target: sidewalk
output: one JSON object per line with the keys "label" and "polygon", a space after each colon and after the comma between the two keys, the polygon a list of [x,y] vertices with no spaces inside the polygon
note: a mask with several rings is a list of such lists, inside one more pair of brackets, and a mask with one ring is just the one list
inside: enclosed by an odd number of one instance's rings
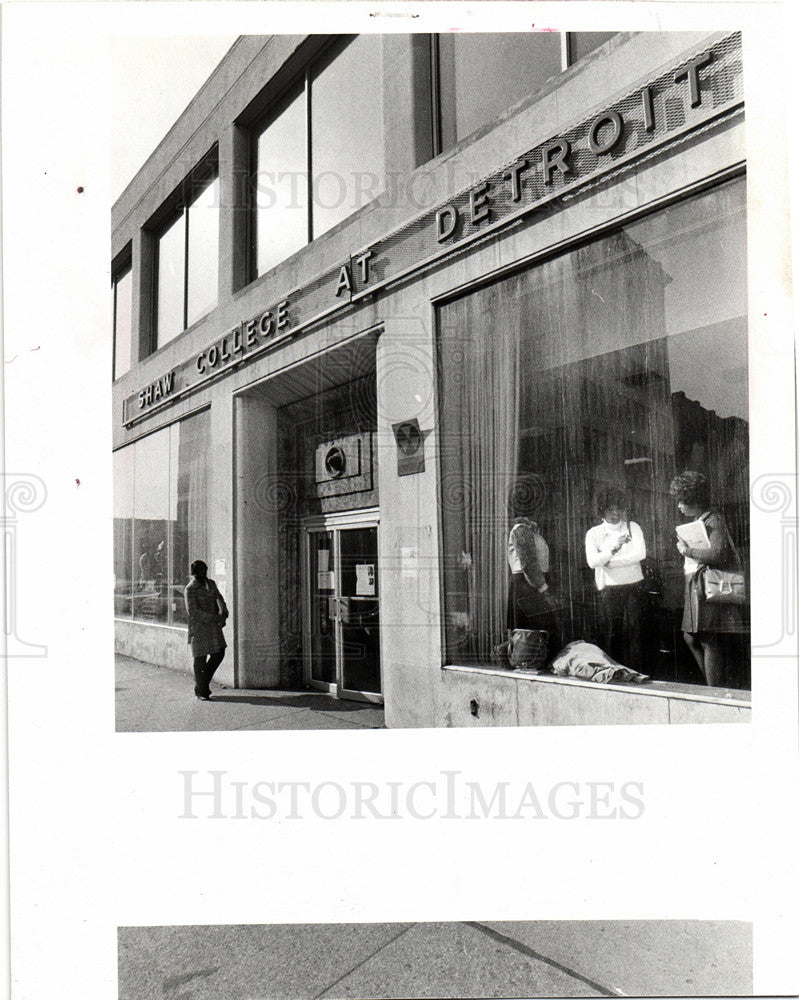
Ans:
{"label": "sidewalk", "polygon": [[193,678],[189,673],[160,667],[117,654],[116,661],[116,732],[176,732],[264,730],[356,730],[384,728],[383,706],[354,701],[339,700],[321,692],[235,689],[212,683],[213,698],[207,702],[197,700],[193,693]]}
{"label": "sidewalk", "polygon": [[651,921],[569,921],[221,926],[126,927],[118,931],[119,1000],[181,1000],[311,1000],[315,998],[473,998],[703,996],[744,996],[752,994],[752,926],[735,922],[655,920]]}

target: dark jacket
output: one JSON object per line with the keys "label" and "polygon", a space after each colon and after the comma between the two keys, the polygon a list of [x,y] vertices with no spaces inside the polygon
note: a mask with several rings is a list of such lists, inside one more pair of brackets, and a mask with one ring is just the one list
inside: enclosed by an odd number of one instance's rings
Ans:
{"label": "dark jacket", "polygon": [[192,653],[196,656],[207,655],[227,646],[221,630],[229,615],[226,604],[215,582],[206,578],[207,587],[198,578],[193,576],[183,592],[188,618],[188,641],[192,646]]}

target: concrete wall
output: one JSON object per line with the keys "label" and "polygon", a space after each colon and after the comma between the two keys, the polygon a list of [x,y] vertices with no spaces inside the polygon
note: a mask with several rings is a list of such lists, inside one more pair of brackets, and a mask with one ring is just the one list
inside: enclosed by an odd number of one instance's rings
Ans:
{"label": "concrete wall", "polygon": [[440,724],[450,727],[532,726],[640,724],[726,723],[747,722],[751,720],[751,705],[745,693],[716,691],[707,695],[702,687],[686,691],[684,686],[656,682],[638,687],[594,684],[560,678],[527,676],[507,671],[488,672],[465,667],[440,670]]}
{"label": "concrete wall", "polygon": [[256,688],[278,687],[280,682],[279,580],[278,506],[267,501],[270,495],[269,485],[276,473],[276,409],[256,394],[236,397],[236,559],[236,597],[233,611],[236,629],[237,684],[241,687]]}
{"label": "concrete wall", "polygon": [[[170,627],[118,619],[115,622],[115,651],[121,654],[141,661],[192,674],[192,656],[187,640],[187,628]],[[226,640],[229,646],[226,656],[215,675],[214,680],[230,686],[234,686],[234,659],[230,645],[230,636],[226,635]]]}

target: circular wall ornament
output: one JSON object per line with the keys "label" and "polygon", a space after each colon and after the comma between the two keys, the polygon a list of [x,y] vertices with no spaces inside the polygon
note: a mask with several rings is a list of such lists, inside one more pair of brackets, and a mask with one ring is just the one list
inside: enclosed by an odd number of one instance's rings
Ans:
{"label": "circular wall ornament", "polygon": [[411,456],[417,453],[422,443],[422,435],[418,426],[414,423],[406,422],[397,428],[396,435],[397,444],[405,456]]}
{"label": "circular wall ornament", "polygon": [[341,477],[344,473],[346,466],[346,456],[343,450],[338,446],[334,446],[330,448],[325,456],[324,462],[325,468],[331,478],[335,479]]}

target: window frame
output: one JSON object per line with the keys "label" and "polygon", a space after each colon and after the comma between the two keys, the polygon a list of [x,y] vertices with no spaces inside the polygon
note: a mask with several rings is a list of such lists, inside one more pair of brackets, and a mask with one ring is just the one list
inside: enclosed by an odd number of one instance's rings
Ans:
{"label": "window frame", "polygon": [[[736,164],[712,177],[705,178],[653,201],[606,220],[590,230],[577,232],[556,246],[547,247],[521,261],[511,263],[430,298],[431,323],[435,333],[435,349],[437,358],[440,333],[440,310],[450,302],[493,286],[504,279],[529,271],[559,257],[607,237],[623,227],[643,220],[661,211],[740,179],[747,182],[746,164]],[[475,671],[507,676],[507,671],[491,663],[465,663],[449,662],[446,606],[448,589],[445,574],[442,567],[438,574],[439,606],[442,610],[439,623],[440,670]],[[751,688],[712,688],[704,692],[701,684],[686,684],[677,681],[654,680],[659,695],[667,695],[671,692],[679,696],[687,687],[691,689],[687,697],[698,694],[698,700],[718,700],[720,696],[713,693],[717,691],[732,692],[733,697],[743,701],[747,695],[751,698]],[[440,486],[444,479],[443,454],[439,448],[436,458],[436,475],[439,485],[437,546],[440,567],[444,565],[446,550],[444,520],[442,516]],[[436,426],[441,427],[442,399],[442,371],[437,359],[434,382],[434,409]],[[545,675],[531,679],[581,686],[595,691],[597,684],[572,678]],[[633,689],[642,694],[653,693],[648,685],[644,688],[632,685]],[[622,689],[631,685],[613,684],[612,688]],[[747,565],[751,555],[750,548],[744,560]],[[751,659],[751,632],[749,633],[749,647]],[[751,609],[751,591],[747,600]],[[751,532],[751,521],[747,527]]]}
{"label": "window frame", "polygon": [[[173,462],[178,463],[177,450],[173,455],[174,432],[184,423],[204,414],[210,417],[211,405],[206,403],[159,427],[154,428],[113,450],[112,457],[130,449],[132,471],[130,483],[130,536],[129,567],[131,585],[133,589],[137,577],[136,538],[135,525],[137,513],[135,503],[136,477],[136,446],[162,433],[166,435],[168,460],[167,465],[167,487],[168,505],[172,500],[172,474]],[[160,621],[142,617],[136,617],[134,613],[122,614],[114,610],[114,620],[135,624],[186,630],[187,622],[175,621],[171,601],[167,600],[167,621]],[[175,554],[174,549],[175,523],[168,517],[166,523],[166,550],[165,577],[167,587],[174,587]],[[206,549],[209,545],[211,522],[209,511],[206,507],[205,534]],[[136,595],[131,593],[131,608],[135,609]],[[118,595],[114,587],[113,599],[115,603]],[[115,479],[114,488],[118,487]]]}
{"label": "window frame", "polygon": [[258,207],[253,190],[258,172],[258,145],[261,135],[282,113],[291,101],[290,94],[301,83],[304,96],[306,141],[304,162],[305,172],[305,194],[307,205],[304,246],[308,246],[327,232],[314,236],[313,172],[314,148],[312,121],[314,79],[337,58],[358,38],[358,34],[327,36],[323,42],[308,53],[303,65],[286,76],[268,95],[263,92],[256,101],[260,108],[254,113],[248,111],[236,122],[247,127],[247,163],[249,178],[249,198],[246,230],[248,283],[255,281],[278,264],[273,265],[259,274],[257,257],[258,239]]}
{"label": "window frame", "polygon": [[[440,34],[432,33],[428,35],[429,43],[429,59],[431,110],[432,123],[431,128],[432,159],[453,148],[461,142],[466,141],[481,128],[476,129],[471,133],[451,146],[444,148],[442,140],[442,111],[441,84]],[[560,31],[560,74],[582,61],[586,57],[574,58],[573,53],[573,36],[584,32]]]}
{"label": "window frame", "polygon": [[[248,149],[247,153],[249,201],[247,215],[247,266],[248,284],[261,276],[258,269],[258,207],[255,189],[259,170],[259,153],[258,148],[261,136],[288,108],[295,98],[301,97],[304,105],[305,143],[304,167],[305,171],[305,196],[308,207],[305,222],[305,247],[311,242],[312,228],[312,205],[311,201],[312,187],[310,153],[311,112],[310,105],[310,66],[322,53],[318,54],[299,71],[292,74],[268,100],[268,107],[257,116],[248,127]],[[328,43],[322,51],[326,51],[332,43]],[[268,267],[262,274],[272,269]]]}
{"label": "window frame", "polygon": [[[191,206],[210,185],[220,181],[218,147],[216,143],[197,164],[173,193],[163,203],[144,228],[152,240],[152,292],[150,298],[150,332],[147,356],[151,355],[184,334],[189,327],[202,320],[218,306],[218,288],[215,304],[200,318],[188,325],[189,239],[189,214]],[[182,329],[159,345],[158,311],[160,290],[159,285],[160,240],[173,225],[182,219],[184,223],[182,245],[183,274],[182,291]],[[221,243],[217,244],[217,268],[221,254]],[[218,234],[221,228],[217,219]]]}
{"label": "window frame", "polygon": [[[134,291],[133,280],[132,243],[128,243],[112,264],[111,274],[112,296],[112,382],[116,382],[133,369],[134,365],[139,360],[134,355],[134,336],[133,307]],[[131,312],[129,353],[130,359],[128,367],[124,372],[117,374],[117,323],[118,285],[129,274],[131,278]]]}

